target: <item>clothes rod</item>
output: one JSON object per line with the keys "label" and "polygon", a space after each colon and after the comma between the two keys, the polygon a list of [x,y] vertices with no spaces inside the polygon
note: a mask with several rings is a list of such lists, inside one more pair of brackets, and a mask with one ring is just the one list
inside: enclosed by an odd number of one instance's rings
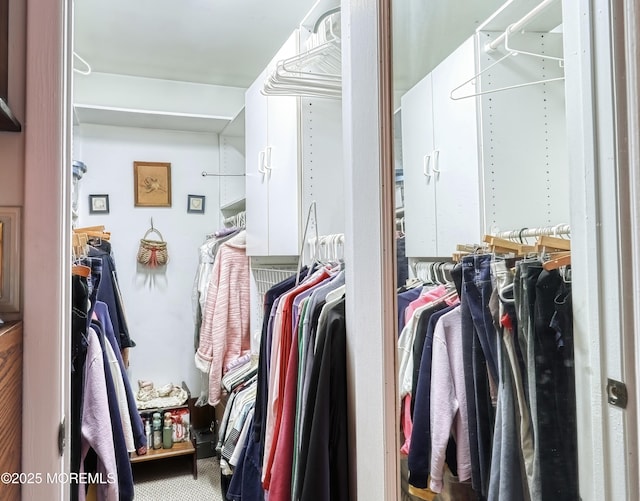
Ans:
{"label": "clothes rod", "polygon": [[227,174],[211,173],[204,171],[200,174],[204,177],[210,176],[221,177],[231,177],[235,176],[240,177],[240,176],[244,177],[246,175],[244,174]]}
{"label": "clothes rod", "polygon": [[485,45],[485,51],[490,52],[497,49],[504,42],[507,35],[517,32],[521,30],[543,11],[558,0],[544,0],[515,23],[508,26],[504,33],[503,33],[494,40]]}
{"label": "clothes rod", "polygon": [[560,225],[546,227],[532,228],[523,228],[518,230],[514,230],[499,232],[494,235],[495,237],[509,239],[513,240],[518,239],[532,237],[547,236],[570,235],[570,224],[558,224]]}

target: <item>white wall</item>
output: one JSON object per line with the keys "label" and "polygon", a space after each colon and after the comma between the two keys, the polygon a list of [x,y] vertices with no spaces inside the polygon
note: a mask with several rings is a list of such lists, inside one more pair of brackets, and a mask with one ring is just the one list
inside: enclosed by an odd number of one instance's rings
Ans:
{"label": "white wall", "polygon": [[[77,130],[78,147],[73,150],[80,152],[88,170],[80,182],[79,226],[102,224],[112,233],[112,247],[125,305],[131,337],[138,344],[130,353],[130,378],[136,388],[138,379],[152,380],[158,386],[186,381],[194,396],[200,392],[200,376],[194,365],[194,326],[191,301],[192,286],[198,262],[198,249],[206,235],[219,227],[218,177],[201,177],[201,171],[219,172],[219,142],[218,135],[92,125],[82,125]],[[134,208],[133,161],[171,162],[172,208]],[[151,218],[168,243],[169,261],[166,268],[153,271],[137,265],[136,256],[139,241],[149,227]],[[109,194],[110,213],[106,215],[90,215],[88,209],[88,194]],[[187,194],[206,195],[205,215],[187,213]]]}

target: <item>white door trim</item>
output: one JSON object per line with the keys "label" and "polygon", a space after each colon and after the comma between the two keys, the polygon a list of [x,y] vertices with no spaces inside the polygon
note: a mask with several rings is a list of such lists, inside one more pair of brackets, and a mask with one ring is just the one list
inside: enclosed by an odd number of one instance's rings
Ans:
{"label": "white door trim", "polygon": [[343,61],[343,131],[344,143],[346,232],[345,252],[347,293],[346,300],[350,452],[350,477],[352,481],[351,499],[399,500],[398,425],[399,407],[396,388],[395,289],[395,245],[393,215],[394,174],[391,148],[393,119],[391,107],[389,35],[390,12],[388,0],[344,0],[342,5]]}
{"label": "white door trim", "polygon": [[637,493],[640,483],[639,434],[640,426],[640,413],[637,406],[640,401],[640,388],[638,381],[640,374],[640,176],[640,117],[638,113],[640,106],[640,64],[638,57],[640,46],[640,6],[636,0],[625,0],[622,14],[616,23],[616,29],[623,33],[620,50],[617,56],[623,56],[626,76],[621,89],[624,93],[626,105],[623,115],[627,154],[627,169],[628,177],[627,206],[623,208],[625,220],[628,225],[628,231],[623,230],[628,243],[625,253],[621,258],[631,269],[627,277],[625,296],[627,301],[625,310],[628,323],[624,332],[626,383],[630,398],[627,413],[627,484],[628,492]]}
{"label": "white door trim", "polygon": [[634,492],[627,483],[627,462],[631,449],[629,439],[633,434],[628,425],[627,412],[607,403],[606,387],[608,378],[627,382],[624,331],[628,324],[625,313],[628,301],[625,291],[627,269],[622,257],[625,251],[621,213],[625,201],[623,179],[625,161],[618,142],[620,131],[615,108],[624,104],[624,100],[616,99],[615,78],[619,69],[614,59],[615,17],[620,1],[592,0],[563,0],[563,15],[568,143],[570,174],[574,326],[580,493],[583,501],[631,499]]}

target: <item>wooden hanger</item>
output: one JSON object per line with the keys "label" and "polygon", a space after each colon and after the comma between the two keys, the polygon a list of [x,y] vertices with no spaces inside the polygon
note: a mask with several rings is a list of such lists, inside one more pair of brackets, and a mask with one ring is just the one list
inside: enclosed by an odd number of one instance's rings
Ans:
{"label": "wooden hanger", "polygon": [[74,234],[75,233],[86,233],[90,231],[93,231],[104,232],[106,226],[102,225],[97,225],[99,226],[94,226],[77,228],[73,229]]}
{"label": "wooden hanger", "polygon": [[564,239],[545,235],[538,237],[535,248],[538,252],[542,251],[547,252],[571,251],[571,243],[569,239]]}
{"label": "wooden hanger", "polygon": [[110,240],[110,236],[111,234],[110,232],[106,232],[91,230],[86,231],[86,233],[87,237],[98,238],[104,240]]}
{"label": "wooden hanger", "polygon": [[482,240],[489,245],[491,252],[499,254],[514,254],[520,256],[528,254],[535,251],[535,247],[490,235],[485,235]]}
{"label": "wooden hanger", "polygon": [[87,253],[88,238],[87,234],[83,233],[72,233],[72,248],[73,256],[77,258],[78,257],[85,256]]}
{"label": "wooden hanger", "polygon": [[89,277],[91,272],[91,268],[87,266],[83,265],[73,265],[72,268],[72,275],[88,278],[86,277]]}
{"label": "wooden hanger", "polygon": [[569,251],[567,252],[560,252],[553,254],[551,258],[543,263],[543,268],[548,271],[555,270],[560,268],[571,264],[571,252]]}

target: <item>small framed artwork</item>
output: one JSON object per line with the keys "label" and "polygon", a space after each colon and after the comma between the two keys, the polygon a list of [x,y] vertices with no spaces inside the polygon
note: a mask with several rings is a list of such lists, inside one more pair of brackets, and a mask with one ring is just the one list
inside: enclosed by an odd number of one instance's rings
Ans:
{"label": "small framed artwork", "polygon": [[197,213],[204,214],[205,210],[205,196],[197,195],[188,195],[188,200],[187,213]]}
{"label": "small framed artwork", "polygon": [[134,205],[137,207],[171,207],[171,164],[159,162],[142,162],[136,161],[134,164]]}
{"label": "small framed artwork", "polygon": [[21,209],[17,207],[0,207],[0,318],[6,321],[19,319],[20,315],[20,273],[21,267],[20,258],[21,252],[20,248],[21,236]]}
{"label": "small framed artwork", "polygon": [[89,210],[90,214],[109,214],[109,195],[105,194],[94,194],[89,196]]}

